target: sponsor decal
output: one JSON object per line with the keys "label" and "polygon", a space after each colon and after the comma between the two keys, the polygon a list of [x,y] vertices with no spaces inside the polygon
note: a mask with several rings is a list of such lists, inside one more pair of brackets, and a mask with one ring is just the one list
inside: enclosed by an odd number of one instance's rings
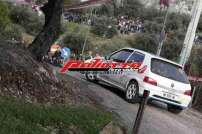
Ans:
{"label": "sponsor decal", "polygon": [[87,62],[79,60],[68,60],[60,70],[61,73],[65,73],[69,71],[78,71],[82,72],[89,71],[98,71],[96,72],[102,71],[106,72],[111,71],[116,71],[116,72],[128,70],[138,70],[142,63],[132,62],[134,63],[123,63],[108,61],[104,61],[100,59],[94,59],[93,61]]}

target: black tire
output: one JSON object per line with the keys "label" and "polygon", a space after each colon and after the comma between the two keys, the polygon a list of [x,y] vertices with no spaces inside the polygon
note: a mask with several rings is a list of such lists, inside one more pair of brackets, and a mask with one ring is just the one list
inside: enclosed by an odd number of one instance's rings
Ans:
{"label": "black tire", "polygon": [[[140,101],[139,94],[139,86],[137,82],[136,81],[133,81],[129,82],[129,83],[127,87],[125,95],[125,99],[130,103],[138,103]],[[133,87],[134,85],[134,89],[130,89]]]}
{"label": "black tire", "polygon": [[[86,79],[91,82],[98,82],[97,77],[96,79],[95,73],[94,75],[92,71],[88,71],[90,72],[86,72],[85,75]],[[94,78],[93,79],[93,77],[94,77]]]}
{"label": "black tire", "polygon": [[184,109],[178,106],[176,106],[169,104],[167,104],[168,111],[173,113],[176,114],[180,114],[183,110]]}

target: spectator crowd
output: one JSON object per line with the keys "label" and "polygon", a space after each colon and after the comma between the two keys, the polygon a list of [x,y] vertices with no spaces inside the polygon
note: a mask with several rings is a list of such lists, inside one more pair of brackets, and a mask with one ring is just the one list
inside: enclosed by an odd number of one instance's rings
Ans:
{"label": "spectator crowd", "polygon": [[[139,18],[133,19],[128,19],[130,18],[125,16],[121,16],[117,18],[117,25],[116,23],[118,31],[122,34],[127,34],[140,32],[144,32],[144,24],[143,20],[138,17]],[[68,22],[72,22],[82,24],[86,24],[92,26],[94,23],[93,18],[79,14],[70,12],[66,12],[65,14],[64,12],[64,19],[68,21]]]}
{"label": "spectator crowd", "polygon": [[93,25],[93,21],[92,18],[91,18],[88,16],[81,15],[76,13],[75,13],[68,12],[64,13],[64,19],[68,21],[68,22],[72,22],[82,24]]}
{"label": "spectator crowd", "polygon": [[117,26],[118,24],[118,30],[119,30],[121,34],[127,34],[132,33],[143,32],[144,30],[144,26],[143,19],[142,21],[139,17],[135,19],[128,19],[128,17],[122,16],[120,17],[119,17],[117,21],[118,21],[117,24],[118,22]]}

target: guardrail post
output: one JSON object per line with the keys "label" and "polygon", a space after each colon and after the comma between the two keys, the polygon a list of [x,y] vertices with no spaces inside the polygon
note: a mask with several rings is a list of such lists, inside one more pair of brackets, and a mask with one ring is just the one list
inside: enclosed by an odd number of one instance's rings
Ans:
{"label": "guardrail post", "polygon": [[135,122],[132,132],[132,134],[138,134],[139,130],[142,120],[143,115],[144,113],[145,105],[147,102],[150,92],[146,90],[145,90],[143,94],[143,96],[140,103],[138,111]]}

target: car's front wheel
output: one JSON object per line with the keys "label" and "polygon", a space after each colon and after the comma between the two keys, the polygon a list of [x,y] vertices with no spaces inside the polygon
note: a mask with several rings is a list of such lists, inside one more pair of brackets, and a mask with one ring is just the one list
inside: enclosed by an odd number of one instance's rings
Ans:
{"label": "car's front wheel", "polygon": [[126,93],[125,95],[127,96],[125,96],[127,101],[130,103],[135,103],[139,102],[139,87],[137,82],[136,81],[132,81],[128,84],[127,88]]}
{"label": "car's front wheel", "polygon": [[176,114],[180,114],[183,110],[184,109],[178,106],[176,106],[169,104],[167,104],[168,111],[169,111]]}
{"label": "car's front wheel", "polygon": [[97,82],[97,80],[95,74],[91,71],[87,72],[85,74],[87,80],[91,82]]}

